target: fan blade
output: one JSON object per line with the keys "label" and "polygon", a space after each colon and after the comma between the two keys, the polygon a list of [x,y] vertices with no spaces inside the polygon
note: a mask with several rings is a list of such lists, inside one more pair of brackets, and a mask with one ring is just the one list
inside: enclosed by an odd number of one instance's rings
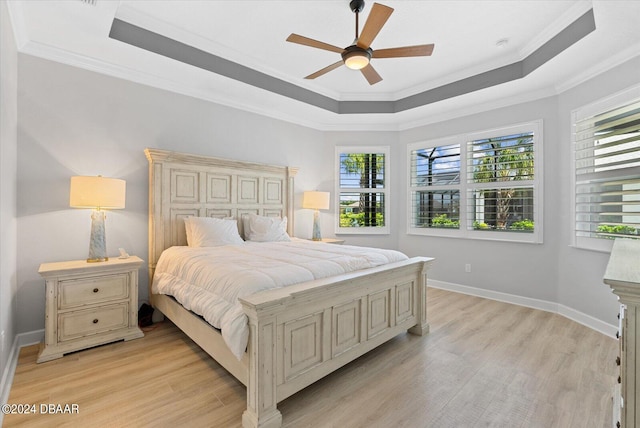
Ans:
{"label": "fan blade", "polygon": [[387,58],[406,57],[429,56],[432,54],[434,48],[434,44],[423,45],[409,46],[385,49],[381,49],[373,51],[372,58]]}
{"label": "fan blade", "polygon": [[305,77],[305,79],[314,79],[323,75],[335,69],[344,64],[345,63],[341,60],[322,69],[316,72]]}
{"label": "fan blade", "polygon": [[361,71],[365,78],[366,78],[370,85],[374,85],[382,80],[382,78],[377,72],[371,65],[372,64],[368,64],[367,66],[361,69]]}
{"label": "fan blade", "polygon": [[338,53],[342,53],[344,49],[339,47],[322,42],[292,33],[286,40],[286,41],[303,45],[325,50],[334,52]]}
{"label": "fan blade", "polygon": [[392,13],[394,9],[387,6],[376,3],[374,3],[360,36],[358,37],[357,46],[364,49],[368,49],[377,35]]}

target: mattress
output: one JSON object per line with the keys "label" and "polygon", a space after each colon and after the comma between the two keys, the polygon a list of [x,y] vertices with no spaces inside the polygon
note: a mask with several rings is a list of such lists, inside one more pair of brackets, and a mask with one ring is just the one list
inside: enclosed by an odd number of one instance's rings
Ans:
{"label": "mattress", "polygon": [[160,257],[155,270],[152,288],[153,293],[171,295],[187,309],[201,316],[214,327],[220,330],[224,340],[234,355],[240,359],[245,351],[249,335],[248,320],[238,299],[258,292],[365,269],[407,259],[403,253],[392,250],[332,244],[295,239],[289,242],[247,242],[240,244],[215,247],[172,247],[165,250]]}

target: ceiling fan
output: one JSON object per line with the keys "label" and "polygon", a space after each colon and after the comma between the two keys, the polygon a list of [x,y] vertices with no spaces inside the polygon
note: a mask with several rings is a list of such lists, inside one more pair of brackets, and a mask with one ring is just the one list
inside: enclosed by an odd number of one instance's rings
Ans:
{"label": "ceiling fan", "polygon": [[359,14],[364,8],[365,0],[352,0],[349,4],[351,9],[355,14],[355,39],[352,45],[342,48],[329,44],[292,33],[286,40],[290,42],[325,50],[342,54],[342,60],[321,69],[305,77],[305,79],[314,79],[327,73],[339,67],[343,64],[351,69],[360,70],[371,86],[379,82],[383,79],[370,64],[371,58],[386,58],[430,56],[434,48],[434,44],[430,44],[410,46],[373,50],[371,44],[392,13],[394,9],[375,2],[360,34],[358,22]]}

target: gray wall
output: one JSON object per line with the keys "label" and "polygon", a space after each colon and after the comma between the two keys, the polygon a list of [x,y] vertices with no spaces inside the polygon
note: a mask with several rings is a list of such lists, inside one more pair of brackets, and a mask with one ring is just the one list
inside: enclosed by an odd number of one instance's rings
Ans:
{"label": "gray wall", "polygon": [[[18,324],[20,333],[40,329],[44,326],[44,284],[37,272],[39,263],[87,258],[90,229],[90,211],[69,208],[69,178],[74,175],[101,175],[125,179],[127,183],[126,209],[108,212],[106,225],[108,254],[117,255],[118,246],[147,260],[148,164],[143,149],[151,147],[243,160],[301,167],[296,182],[296,205],[300,207],[302,190],[322,188],[332,175],[332,149],[323,145],[321,132],[176,94],[25,55],[19,55],[18,204]],[[312,216],[310,210],[298,210],[296,235],[311,237]],[[147,299],[147,270],[140,269],[140,300]]]}
{"label": "gray wall", "polygon": [[[638,60],[623,65],[561,95],[400,132],[322,132],[79,69],[28,56],[18,55],[19,79],[18,112],[18,278],[17,332],[28,332],[44,327],[44,288],[36,269],[41,262],[86,258],[90,223],[88,211],[68,208],[69,177],[78,174],[99,174],[127,179],[127,208],[107,214],[107,251],[114,255],[122,245],[132,254],[147,257],[147,162],[142,151],[147,146],[208,155],[301,167],[296,182],[296,236],[311,236],[311,211],[300,209],[302,191],[313,189],[333,191],[335,145],[389,145],[392,149],[392,218],[390,235],[347,236],[347,243],[398,248],[412,255],[426,255],[438,258],[430,277],[442,281],[558,303],[615,325],[616,300],[601,282],[607,255],[568,248],[570,221],[569,193],[570,109],[638,82]],[[538,119],[544,119],[545,233],[542,245],[406,236],[406,144],[431,138],[502,126]],[[321,216],[324,237],[333,235],[333,215],[324,211]],[[145,269],[141,270],[140,298],[147,298],[147,276]],[[464,272],[465,263],[472,264],[472,275]]]}
{"label": "gray wall", "polygon": [[[556,207],[559,162],[553,148],[558,146],[558,117],[556,101],[553,97],[536,101],[464,117],[403,132],[401,138],[404,151],[399,161],[404,172],[407,167],[406,144],[446,136],[489,129],[542,119],[543,123],[544,163],[544,229],[543,244],[533,244],[404,235],[400,241],[400,249],[411,255],[428,255],[438,258],[430,273],[431,278],[452,283],[548,301],[556,301],[557,261],[553,250],[558,244],[557,239],[559,224],[553,220]],[[406,208],[404,203],[399,227],[406,231]],[[471,264],[471,273],[465,273],[465,264]]]}
{"label": "gray wall", "polygon": [[17,312],[16,250],[17,242],[16,211],[16,176],[17,128],[17,90],[18,86],[17,71],[17,57],[16,44],[13,35],[6,2],[0,2],[0,381],[0,402],[4,402],[2,398],[2,388],[5,384],[5,376],[9,376],[7,364],[12,343],[17,332],[16,316]]}
{"label": "gray wall", "polygon": [[[424,140],[540,119],[544,120],[544,244],[524,244],[431,237],[399,235],[399,249],[410,255],[426,255],[438,258],[429,274],[431,278],[451,283],[557,303],[566,307],[613,325],[617,324],[618,303],[616,298],[602,281],[609,254],[578,249],[570,246],[572,236],[571,175],[572,136],[571,113],[575,109],[640,83],[640,56],[556,96],[400,132],[401,151],[394,161],[402,166],[393,170],[402,170],[406,182],[406,144]],[[406,202],[398,216],[398,229],[406,230]],[[472,273],[465,273],[464,266],[467,262],[472,265]]]}
{"label": "gray wall", "polygon": [[569,186],[567,176],[570,163],[571,149],[571,111],[631,87],[640,84],[640,56],[596,77],[585,83],[565,92],[558,97],[560,128],[558,157],[560,161],[561,174],[560,179],[562,184],[557,200],[562,201],[559,210],[560,227],[558,231],[560,243],[556,251],[556,258],[560,260],[557,279],[559,303],[612,324],[617,324],[617,304],[608,287],[603,285],[602,280],[609,257],[609,253],[603,253],[578,249],[568,245],[571,241],[569,201],[569,196],[573,189]]}

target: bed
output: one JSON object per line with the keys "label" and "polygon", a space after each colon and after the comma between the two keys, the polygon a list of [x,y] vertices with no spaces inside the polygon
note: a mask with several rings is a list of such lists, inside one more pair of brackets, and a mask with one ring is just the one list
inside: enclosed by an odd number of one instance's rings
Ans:
{"label": "bed", "polygon": [[[247,389],[247,408],[242,416],[242,426],[247,427],[280,427],[283,417],[276,407],[279,402],[397,335],[406,331],[420,336],[428,333],[426,294],[427,270],[433,259],[425,257],[414,257],[327,277],[323,277],[243,296],[238,299],[247,320],[248,336],[246,351],[241,356],[231,351],[221,332],[195,313],[186,309],[171,296],[154,292],[152,285],[157,265],[163,252],[174,247],[186,247],[185,217],[235,218],[241,236],[247,216],[287,218],[287,233],[293,237],[294,223],[294,180],[297,168],[245,162],[146,148],[145,153],[149,162],[149,294],[151,303],[244,385]],[[332,245],[309,243],[305,245]]]}

